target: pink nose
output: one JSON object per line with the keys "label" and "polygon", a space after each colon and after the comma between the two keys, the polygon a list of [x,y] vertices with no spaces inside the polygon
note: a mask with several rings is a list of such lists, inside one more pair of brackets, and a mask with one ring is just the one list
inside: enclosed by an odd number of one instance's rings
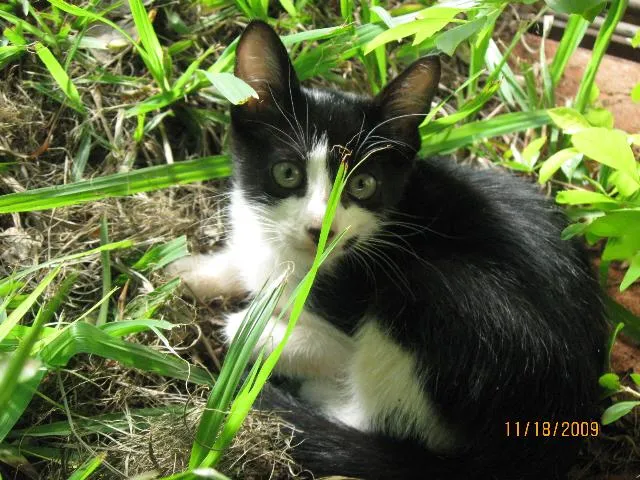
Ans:
{"label": "pink nose", "polygon": [[[320,236],[321,230],[320,228],[312,227],[307,227],[307,233],[311,239],[315,244],[318,244]],[[332,230],[330,230],[328,234],[328,240],[331,241],[336,233]]]}

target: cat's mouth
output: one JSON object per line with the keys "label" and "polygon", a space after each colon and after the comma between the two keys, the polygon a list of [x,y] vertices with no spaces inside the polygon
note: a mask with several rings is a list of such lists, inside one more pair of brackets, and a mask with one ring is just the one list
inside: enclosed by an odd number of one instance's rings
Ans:
{"label": "cat's mouth", "polygon": [[[354,248],[358,241],[358,236],[348,238],[347,240],[341,242],[333,249],[332,254],[346,252],[350,251]],[[305,242],[301,244],[297,244],[293,245],[293,248],[310,256],[315,256],[317,249],[317,244],[310,242]],[[325,246],[328,247],[329,243]]]}

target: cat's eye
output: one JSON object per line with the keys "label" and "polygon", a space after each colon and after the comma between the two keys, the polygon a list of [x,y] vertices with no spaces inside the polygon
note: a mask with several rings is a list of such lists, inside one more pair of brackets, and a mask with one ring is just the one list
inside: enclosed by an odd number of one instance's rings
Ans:
{"label": "cat's eye", "polygon": [[362,173],[354,176],[349,180],[348,187],[348,193],[358,200],[366,200],[370,198],[375,194],[377,187],[377,181],[373,176],[367,173]]}
{"label": "cat's eye", "polygon": [[281,187],[290,189],[297,188],[302,183],[303,177],[303,173],[300,167],[292,162],[285,161],[274,164],[272,168],[272,176],[276,183]]}

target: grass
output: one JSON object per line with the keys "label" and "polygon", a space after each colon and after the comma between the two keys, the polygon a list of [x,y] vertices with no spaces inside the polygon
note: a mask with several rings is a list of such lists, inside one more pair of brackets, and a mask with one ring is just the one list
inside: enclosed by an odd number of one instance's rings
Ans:
{"label": "grass", "polygon": [[[554,89],[593,16],[593,10],[574,12],[555,58],[541,58],[537,69],[510,62],[512,49],[549,7],[566,10],[572,3],[555,0],[542,9],[480,1],[431,8],[422,3],[360,2],[342,0],[330,8],[320,1],[210,0],[145,3],[140,0],[104,5],[100,1],[40,3],[12,0],[0,5],[0,283],[0,452],[0,474],[18,470],[51,479],[122,478],[154,471],[154,478],[237,478],[288,474],[297,470],[288,455],[287,427],[275,416],[250,410],[284,345],[249,368],[249,356],[283,289],[281,281],[266,286],[225,358],[219,334],[221,317],[235,305],[228,298],[211,305],[194,305],[179,298],[178,282],[164,277],[161,268],[191,251],[207,251],[224,240],[225,185],[232,169],[226,152],[229,103],[240,104],[256,92],[232,75],[236,38],[249,18],[264,18],[277,27],[292,56],[299,77],[314,84],[375,93],[410,60],[434,50],[456,55],[446,61],[438,104],[421,130],[423,156],[451,153],[457,161],[507,168],[539,179],[577,221],[565,235],[584,234],[590,242],[606,242],[603,265],[626,260],[629,267],[623,286],[630,287],[640,275],[638,250],[613,251],[620,242],[635,246],[637,238],[621,227],[637,207],[637,152],[629,144],[635,137],[586,120],[595,107],[594,78],[616,24],[627,6],[626,0],[612,2],[574,105],[575,109],[554,109]],[[325,219],[322,244],[310,273],[294,294],[288,332],[294,327],[323,256],[329,219]],[[611,320],[624,322],[623,334],[640,338],[640,321],[613,302]],[[610,460],[602,460],[601,470],[624,471],[619,459],[630,447],[620,439]],[[593,128],[615,140],[617,152],[599,150],[590,140]],[[620,385],[617,411],[632,411]],[[339,178],[331,195],[334,207],[345,179]],[[622,418],[620,428],[631,428]]]}

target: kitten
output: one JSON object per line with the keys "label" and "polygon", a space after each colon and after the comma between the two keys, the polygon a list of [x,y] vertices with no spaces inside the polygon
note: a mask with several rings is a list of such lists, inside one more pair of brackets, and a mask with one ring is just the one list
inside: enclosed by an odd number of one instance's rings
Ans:
{"label": "kitten", "polygon": [[[299,430],[293,457],[316,475],[338,474],[371,479],[454,478],[547,479],[565,476],[577,439],[507,435],[505,422],[592,421],[595,414],[605,335],[603,304],[586,256],[576,242],[559,240],[566,218],[525,182],[502,173],[455,166],[450,159],[415,160],[421,143],[418,128],[429,108],[441,75],[438,57],[419,58],[375,97],[301,87],[283,44],[269,25],[255,20],[246,28],[237,46],[235,74],[253,87],[260,97],[232,108],[231,149],[235,171],[230,206],[231,238],[222,252],[185,258],[171,267],[199,297],[255,292],[286,263],[294,264],[293,286],[312,264],[328,197],[341,158],[352,171],[329,235],[347,232],[321,269],[306,306],[278,364],[277,374],[300,380],[302,386],[295,396],[270,387],[264,393],[262,408],[278,408]],[[274,324],[263,340],[272,347],[281,340],[286,325]],[[246,312],[229,315],[225,333],[230,342]]]}

